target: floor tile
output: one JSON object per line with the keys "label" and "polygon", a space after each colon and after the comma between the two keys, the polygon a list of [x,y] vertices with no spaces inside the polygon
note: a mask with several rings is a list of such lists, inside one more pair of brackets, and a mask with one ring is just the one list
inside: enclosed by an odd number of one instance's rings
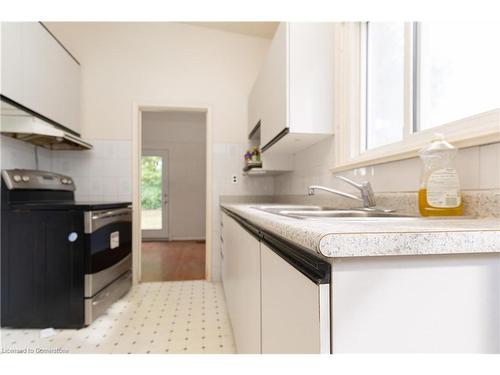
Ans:
{"label": "floor tile", "polygon": [[225,354],[235,352],[233,337],[227,313],[221,284],[200,280],[185,281],[142,283],[133,287],[127,295],[108,309],[107,313],[85,328],[77,330],[57,330],[55,335],[44,338],[40,338],[40,330],[1,329],[1,349],[20,349],[27,348],[35,350],[59,349],[63,352],[76,353],[133,354],[137,353],[154,354],[200,354],[204,353]]}

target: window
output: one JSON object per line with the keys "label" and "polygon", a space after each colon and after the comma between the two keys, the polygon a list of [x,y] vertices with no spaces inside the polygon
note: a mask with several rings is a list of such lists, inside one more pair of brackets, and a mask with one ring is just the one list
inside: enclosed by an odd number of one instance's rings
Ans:
{"label": "window", "polygon": [[500,106],[500,42],[500,25],[491,23],[472,24],[428,23],[421,23],[418,29],[419,52],[418,57],[418,109],[419,115],[416,130],[427,129],[491,110]]}
{"label": "window", "polygon": [[416,156],[416,151],[426,144],[433,132],[441,132],[458,147],[463,147],[500,141],[500,35],[500,23],[487,22],[479,23],[370,23],[345,23],[339,26],[338,35],[340,48],[337,55],[337,76],[340,82],[336,86],[336,105],[339,109],[336,121],[336,171],[366,165]]}
{"label": "window", "polygon": [[367,125],[365,142],[368,149],[403,140],[404,111],[405,61],[405,25],[401,23],[371,23],[366,26],[366,86],[366,121]]}

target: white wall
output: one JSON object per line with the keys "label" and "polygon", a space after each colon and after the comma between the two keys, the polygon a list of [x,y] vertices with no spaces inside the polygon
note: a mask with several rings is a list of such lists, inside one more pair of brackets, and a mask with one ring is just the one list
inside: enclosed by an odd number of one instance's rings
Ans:
{"label": "white wall", "polygon": [[[275,195],[281,195],[298,194],[302,195],[306,194],[308,185],[317,184],[332,187],[347,191],[355,191],[350,186],[336,179],[330,170],[334,164],[334,136],[293,156],[294,160],[294,171],[290,173],[275,177]],[[467,148],[459,150],[456,160],[457,167],[463,190],[489,190],[500,189],[500,142],[487,145]],[[421,167],[420,158],[413,158],[356,169],[339,173],[350,178],[370,181],[375,192],[418,192]]]}
{"label": "white wall", "polygon": [[199,112],[144,112],[142,116],[142,144],[143,150],[168,150],[168,162],[167,166],[168,186],[169,238],[172,240],[205,239],[206,166],[206,114]]}
{"label": "white wall", "polygon": [[[247,146],[247,98],[270,43],[270,40],[177,23],[49,23],[45,24],[81,63],[82,81],[82,136],[87,139],[102,142],[130,142],[132,135],[132,103],[144,101],[173,105],[210,106],[213,126],[213,190],[212,276],[217,280],[220,276],[220,238],[219,195],[270,195],[273,190],[273,177],[254,179],[240,176],[243,165],[242,156]],[[241,177],[239,184],[231,184],[231,177],[234,173]]]}
{"label": "white wall", "polygon": [[74,22],[70,23],[47,23],[45,24],[81,63],[82,77],[82,113],[83,119],[82,136],[93,139],[130,139],[132,122],[131,115],[132,101],[141,99],[158,102],[208,105],[212,105],[214,142],[238,142],[246,139],[247,106],[247,96],[259,69],[270,42],[266,39],[250,37],[178,23],[86,23]]}

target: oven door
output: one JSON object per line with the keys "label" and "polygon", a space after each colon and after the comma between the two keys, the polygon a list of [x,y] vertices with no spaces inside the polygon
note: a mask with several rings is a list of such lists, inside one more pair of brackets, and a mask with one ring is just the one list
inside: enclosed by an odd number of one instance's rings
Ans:
{"label": "oven door", "polygon": [[131,251],[132,245],[132,209],[128,207],[113,210],[91,211],[85,212],[85,226],[86,246],[85,269],[85,298],[92,297],[126,272],[131,269],[132,259]]}

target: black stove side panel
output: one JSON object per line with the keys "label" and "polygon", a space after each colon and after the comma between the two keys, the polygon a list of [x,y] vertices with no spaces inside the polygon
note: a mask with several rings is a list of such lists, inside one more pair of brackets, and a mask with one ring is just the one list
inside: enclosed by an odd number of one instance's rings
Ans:
{"label": "black stove side panel", "polygon": [[[83,214],[77,211],[48,211],[10,210],[2,209],[1,238],[1,326],[20,328],[78,328],[84,325],[84,236]],[[75,236],[70,236],[73,232],[78,237],[72,242]]]}

